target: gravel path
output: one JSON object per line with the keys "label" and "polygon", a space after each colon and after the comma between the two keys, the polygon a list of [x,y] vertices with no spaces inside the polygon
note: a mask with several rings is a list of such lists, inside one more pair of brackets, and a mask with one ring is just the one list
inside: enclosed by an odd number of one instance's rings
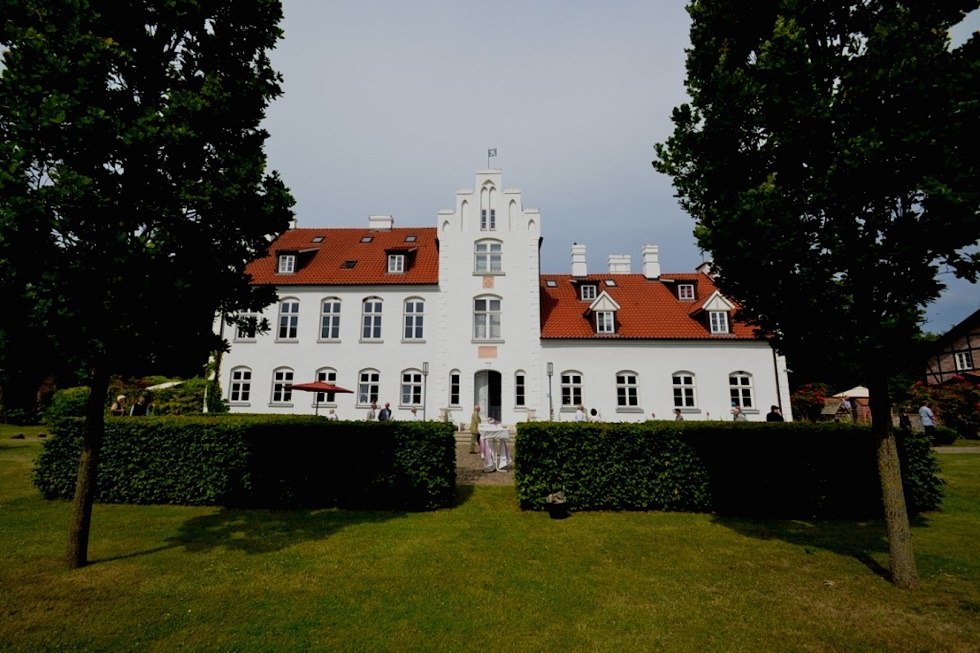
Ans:
{"label": "gravel path", "polygon": [[469,453],[469,433],[457,433],[456,454],[457,485],[514,485],[513,471],[494,472],[485,473],[481,455]]}

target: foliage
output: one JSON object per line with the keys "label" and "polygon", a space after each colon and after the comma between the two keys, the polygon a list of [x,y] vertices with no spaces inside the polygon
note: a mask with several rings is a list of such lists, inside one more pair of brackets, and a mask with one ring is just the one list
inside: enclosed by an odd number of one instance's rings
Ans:
{"label": "foliage", "polygon": [[[763,424],[707,422],[620,424],[528,423],[518,424],[516,482],[522,508],[542,509],[549,494],[562,490],[573,510],[669,510],[710,511],[718,514],[810,518],[859,518],[882,514],[881,490],[875,480],[875,439],[868,427],[829,423],[814,425],[799,423]],[[920,433],[903,434],[898,443],[910,513],[935,510],[942,501],[942,485],[929,439]]]}
{"label": "foliage", "polygon": [[53,396],[44,414],[44,419],[50,426],[70,418],[84,417],[86,405],[89,398],[90,391],[88,387],[73,387],[56,391]]}
{"label": "foliage", "polygon": [[[97,484],[97,501],[114,503],[259,506],[274,507],[323,507],[342,506],[381,509],[427,510],[451,505],[454,499],[455,462],[453,429],[446,424],[398,422],[383,425],[360,422],[333,422],[324,418],[284,416],[150,417],[108,420]],[[70,498],[75,490],[74,478],[81,444],[81,421],[58,421],[35,469],[35,483],[46,498]]]}
{"label": "foliage", "polygon": [[942,423],[955,431],[962,437],[971,438],[980,437],[980,385],[958,375],[943,384],[931,385],[918,381],[910,388],[909,393],[913,411],[924,403],[929,403],[936,416]]}
{"label": "foliage", "polygon": [[814,422],[818,421],[826,400],[831,394],[831,389],[829,385],[822,383],[809,383],[798,388],[791,393],[790,400],[794,417]]}

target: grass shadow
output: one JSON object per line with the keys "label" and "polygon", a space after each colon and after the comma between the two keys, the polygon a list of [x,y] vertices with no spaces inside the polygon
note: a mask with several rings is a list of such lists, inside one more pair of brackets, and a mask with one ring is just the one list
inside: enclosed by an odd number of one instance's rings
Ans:
{"label": "grass shadow", "polygon": [[[741,535],[763,540],[779,540],[802,547],[809,552],[822,550],[856,559],[873,573],[885,579],[890,579],[890,571],[876,559],[876,555],[888,557],[888,545],[885,525],[883,519],[845,521],[841,520],[822,520],[760,519],[720,516],[715,516],[712,521]],[[924,527],[929,526],[929,519],[920,515],[911,519],[911,526]]]}

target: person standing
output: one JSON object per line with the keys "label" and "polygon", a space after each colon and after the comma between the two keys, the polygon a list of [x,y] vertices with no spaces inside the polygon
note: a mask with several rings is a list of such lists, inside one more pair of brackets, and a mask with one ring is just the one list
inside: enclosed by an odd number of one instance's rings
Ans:
{"label": "person standing", "polygon": [[110,414],[113,416],[121,416],[125,415],[125,409],[126,395],[119,395],[113,403],[110,408]]}
{"label": "person standing", "polygon": [[478,449],[480,445],[480,440],[479,427],[481,423],[480,408],[480,404],[475,405],[471,418],[470,425],[471,440],[470,438],[470,453],[474,454],[479,453]]}
{"label": "person standing", "polygon": [[936,427],[935,418],[933,412],[926,401],[925,401],[918,411],[923,428],[926,434],[932,439],[936,433]]}
{"label": "person standing", "polygon": [[733,420],[737,422],[747,421],[747,417],[744,414],[739,406],[736,406],[732,408],[731,412],[733,416]]}
{"label": "person standing", "polygon": [[372,402],[366,416],[367,421],[374,421],[377,417],[377,406],[376,402]]}
{"label": "person standing", "polygon": [[378,421],[389,421],[392,417],[392,412],[390,408],[390,403],[386,402],[384,408],[379,411],[378,416]]}
{"label": "person standing", "polygon": [[417,408],[413,406],[410,411],[410,415],[409,420],[412,421],[422,421],[421,415],[418,414]]}
{"label": "person standing", "polygon": [[575,416],[574,417],[574,421],[579,422],[589,422],[588,417],[585,411],[584,405],[580,404],[576,408]]}
{"label": "person standing", "polygon": [[777,405],[772,405],[769,413],[767,414],[766,419],[767,422],[785,422],[780,409]]}
{"label": "person standing", "polygon": [[675,408],[674,411],[674,420],[677,421],[684,421],[684,417],[682,416],[681,409],[679,408]]}
{"label": "person standing", "polygon": [[130,410],[130,416],[146,416],[148,413],[148,409],[147,400],[145,395],[140,395],[137,400],[137,402],[133,404]]}

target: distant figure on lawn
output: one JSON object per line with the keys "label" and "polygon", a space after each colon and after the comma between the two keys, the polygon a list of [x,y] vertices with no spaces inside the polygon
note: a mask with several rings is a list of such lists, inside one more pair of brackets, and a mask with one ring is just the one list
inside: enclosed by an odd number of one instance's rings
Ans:
{"label": "distant figure on lawn", "polygon": [[681,409],[679,408],[675,408],[674,411],[674,420],[677,421],[684,421],[684,417],[682,415]]}
{"label": "distant figure on lawn", "polygon": [[133,404],[130,410],[130,416],[146,416],[149,409],[146,396],[144,395],[140,395],[137,400],[137,402]]}
{"label": "distant figure on lawn", "polygon": [[731,413],[733,416],[733,420],[737,422],[743,421],[747,421],[747,417],[744,414],[739,406],[736,406],[731,409]]}
{"label": "distant figure on lawn", "polygon": [[126,395],[119,395],[113,403],[110,408],[110,414],[113,416],[121,416],[125,415],[125,409]]}
{"label": "distant figure on lawn", "polygon": [[767,414],[766,419],[767,422],[783,422],[785,421],[778,406],[772,405],[769,413]]}
{"label": "distant figure on lawn", "polygon": [[923,403],[923,404],[918,411],[923,428],[926,434],[931,438],[935,436],[936,432],[936,425],[933,412],[927,403]]}
{"label": "distant figure on lawn", "polygon": [[475,407],[471,416],[470,427],[471,436],[470,443],[470,453],[478,453],[480,441],[479,427],[481,422],[480,410],[480,406],[478,403]]}
{"label": "distant figure on lawn", "polygon": [[376,402],[372,402],[370,407],[368,410],[366,417],[367,421],[374,421],[377,417],[377,406]]}
{"label": "distant figure on lawn", "polygon": [[386,402],[384,408],[379,411],[378,416],[378,421],[386,421],[392,419],[392,412],[390,408],[390,403]]}

